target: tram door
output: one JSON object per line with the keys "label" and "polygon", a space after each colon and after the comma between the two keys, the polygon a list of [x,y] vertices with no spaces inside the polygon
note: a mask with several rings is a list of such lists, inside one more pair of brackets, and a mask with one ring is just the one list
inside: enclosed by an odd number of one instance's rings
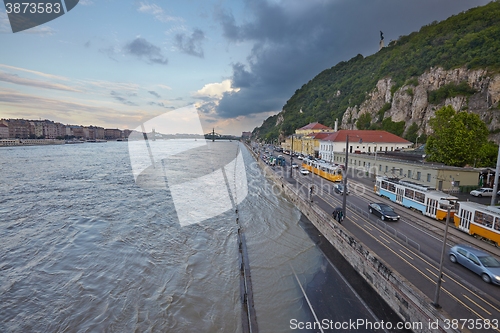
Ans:
{"label": "tram door", "polygon": [[402,204],[403,200],[404,189],[402,188],[397,188],[396,198],[396,202],[399,204]]}
{"label": "tram door", "polygon": [[426,208],[426,214],[431,217],[435,218],[437,209],[438,201],[434,199],[428,198],[428,200]]}
{"label": "tram door", "polygon": [[459,230],[469,233],[470,226],[470,222],[472,217],[472,212],[462,209],[460,213],[460,219]]}

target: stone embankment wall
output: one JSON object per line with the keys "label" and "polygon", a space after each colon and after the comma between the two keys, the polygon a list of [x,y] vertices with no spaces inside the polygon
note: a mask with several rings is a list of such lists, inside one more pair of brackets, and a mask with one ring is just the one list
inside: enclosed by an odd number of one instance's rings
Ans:
{"label": "stone embankment wall", "polygon": [[[431,300],[400,275],[367,247],[348,232],[342,225],[335,223],[332,217],[297,194],[289,183],[281,178],[264,163],[254,155],[267,177],[271,179],[296,206],[315,226],[324,236],[352,266],[373,288],[404,321],[410,323],[422,322],[423,330],[414,330],[414,332],[468,332],[444,328],[444,319],[452,319],[446,312],[431,305]],[[439,325],[438,329],[428,327],[430,322],[434,323],[437,321]],[[247,148],[252,151],[250,147]]]}

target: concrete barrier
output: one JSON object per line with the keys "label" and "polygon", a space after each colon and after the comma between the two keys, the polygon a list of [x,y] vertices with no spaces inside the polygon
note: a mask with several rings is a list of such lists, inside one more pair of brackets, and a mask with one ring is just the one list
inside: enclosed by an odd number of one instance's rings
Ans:
{"label": "concrete barrier", "polygon": [[258,162],[267,178],[271,179],[296,206],[352,266],[372,287],[400,317],[406,323],[423,323],[421,328],[413,327],[413,332],[470,332],[466,330],[457,330],[446,327],[452,318],[443,309],[437,309],[431,305],[431,300],[367,247],[353,236],[341,225],[335,222],[332,217],[314,204],[301,197],[288,182],[281,178],[270,168],[248,147]]}

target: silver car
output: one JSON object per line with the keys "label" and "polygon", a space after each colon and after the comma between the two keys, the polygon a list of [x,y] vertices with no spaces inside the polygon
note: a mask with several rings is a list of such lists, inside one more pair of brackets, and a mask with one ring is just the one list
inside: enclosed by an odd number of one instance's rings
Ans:
{"label": "silver car", "polygon": [[450,248],[449,255],[450,261],[454,263],[459,263],[482,277],[483,281],[500,285],[500,261],[489,254],[472,247],[465,245],[457,245]]}

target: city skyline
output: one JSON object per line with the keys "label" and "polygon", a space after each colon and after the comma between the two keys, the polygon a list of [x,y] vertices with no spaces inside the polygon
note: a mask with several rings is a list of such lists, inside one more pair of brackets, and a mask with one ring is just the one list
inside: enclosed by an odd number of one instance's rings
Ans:
{"label": "city skyline", "polygon": [[359,54],[367,56],[378,51],[380,30],[387,42],[419,30],[421,26],[488,2],[484,0],[430,0],[406,3],[394,0],[374,3],[365,1],[253,1],[193,1],[174,3],[155,1],[100,1],[82,0],[71,12],[40,26],[18,33],[12,33],[4,6],[0,7],[0,118],[50,119],[61,123],[132,129],[157,116],[191,105],[196,105],[204,133],[214,128],[220,133],[237,135],[261,125],[268,116],[278,113],[294,92],[322,71]]}

